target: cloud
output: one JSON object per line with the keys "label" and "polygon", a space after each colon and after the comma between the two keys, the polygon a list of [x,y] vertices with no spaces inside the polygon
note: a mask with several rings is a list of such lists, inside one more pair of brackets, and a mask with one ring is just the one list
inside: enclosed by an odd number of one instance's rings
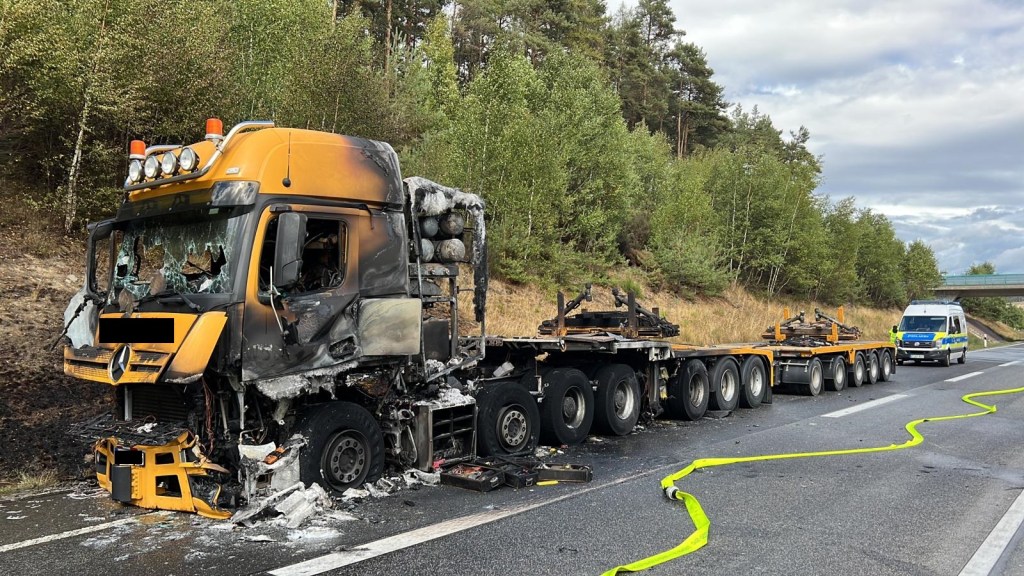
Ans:
{"label": "cloud", "polygon": [[934,248],[941,269],[956,273],[979,261],[991,260],[1000,272],[1024,272],[1024,212],[1024,119],[1024,2],[1005,0],[833,0],[827,3],[810,0],[691,2],[670,0],[678,25],[688,33],[684,39],[703,47],[728,100],[770,115],[777,128],[789,131],[805,125],[811,131],[810,149],[824,159],[821,192],[835,199],[855,195],[858,205],[888,215],[903,240],[922,239]]}

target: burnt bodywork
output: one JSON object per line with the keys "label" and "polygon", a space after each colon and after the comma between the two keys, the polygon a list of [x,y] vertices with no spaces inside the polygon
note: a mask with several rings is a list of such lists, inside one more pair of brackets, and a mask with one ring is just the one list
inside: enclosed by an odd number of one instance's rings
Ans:
{"label": "burnt bodywork", "polygon": [[[195,445],[208,459],[239,469],[238,444],[283,443],[320,404],[342,399],[364,407],[380,425],[389,460],[428,468],[433,458],[471,455],[474,432],[453,433],[434,446],[430,426],[444,426],[454,411],[461,420],[475,416],[472,397],[448,390],[448,376],[459,371],[461,383],[483,356],[482,337],[465,339],[458,333],[458,265],[468,261],[477,281],[473,302],[482,333],[487,272],[482,200],[478,197],[421,179],[402,180],[396,154],[386,143],[303,130],[269,128],[193,145],[200,157],[215,158],[198,176],[129,187],[116,217],[91,227],[86,284],[65,313],[70,341],[64,350],[66,374],[113,385],[119,402],[115,420],[134,427],[141,421],[179,422],[196,436]],[[103,338],[97,318],[172,319],[174,341],[148,344],[140,338],[119,342]],[[456,212],[466,226],[435,241],[460,258],[428,262],[423,252],[419,221]],[[296,258],[283,264],[278,261],[284,245],[293,245]],[[104,442],[111,467],[119,444]],[[115,476],[113,468],[102,470],[104,479]],[[425,345],[423,333],[439,337]]]}

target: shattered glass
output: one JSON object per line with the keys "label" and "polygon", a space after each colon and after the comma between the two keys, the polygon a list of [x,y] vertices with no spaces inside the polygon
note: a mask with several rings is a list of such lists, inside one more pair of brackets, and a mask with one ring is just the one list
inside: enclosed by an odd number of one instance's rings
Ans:
{"label": "shattered glass", "polygon": [[118,250],[115,260],[114,286],[116,290],[125,289],[137,299],[150,295],[152,287],[156,286],[156,292],[169,291],[180,294],[202,294],[225,293],[231,291],[236,242],[241,235],[246,219],[244,214],[234,209],[214,208],[204,212],[179,214],[128,221],[126,228],[115,233]]}

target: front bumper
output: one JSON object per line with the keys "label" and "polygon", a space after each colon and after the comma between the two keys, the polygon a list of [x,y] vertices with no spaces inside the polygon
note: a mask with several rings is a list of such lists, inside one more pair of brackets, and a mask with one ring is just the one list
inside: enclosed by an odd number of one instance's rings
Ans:
{"label": "front bumper", "polygon": [[98,484],[111,494],[113,500],[145,508],[193,512],[213,519],[226,519],[232,514],[216,506],[221,486],[208,476],[210,472],[229,473],[226,469],[209,461],[200,453],[196,437],[186,431],[171,442],[160,446],[138,445],[127,448],[114,436],[99,441],[95,447],[95,461]]}
{"label": "front bumper", "polygon": [[945,358],[950,350],[939,348],[897,348],[897,361],[912,360],[940,360]]}

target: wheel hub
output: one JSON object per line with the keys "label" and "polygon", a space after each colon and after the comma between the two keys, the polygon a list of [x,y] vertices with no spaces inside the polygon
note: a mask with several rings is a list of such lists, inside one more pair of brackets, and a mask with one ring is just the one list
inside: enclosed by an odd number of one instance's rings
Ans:
{"label": "wheel hub", "polygon": [[586,405],[581,391],[574,388],[567,392],[562,402],[562,413],[563,419],[566,425],[571,428],[578,428],[582,423],[584,418]]}
{"label": "wheel hub", "polygon": [[324,452],[322,469],[329,484],[339,488],[352,484],[362,475],[367,465],[367,451],[365,441],[361,436],[351,431],[346,431],[335,435]]}
{"label": "wheel hub", "polygon": [[528,435],[528,426],[525,413],[520,406],[512,406],[504,409],[498,419],[498,430],[500,440],[504,448],[511,452],[516,452],[526,440]]}
{"label": "wheel hub", "polygon": [[613,401],[615,414],[618,419],[625,419],[631,415],[634,407],[635,401],[632,389],[625,381],[621,381],[616,386]]}

